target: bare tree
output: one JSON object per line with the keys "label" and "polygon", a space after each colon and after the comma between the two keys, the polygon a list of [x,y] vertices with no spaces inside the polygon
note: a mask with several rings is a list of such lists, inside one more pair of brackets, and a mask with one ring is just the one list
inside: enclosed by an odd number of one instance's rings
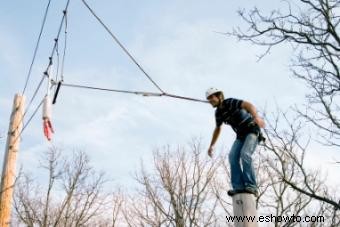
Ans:
{"label": "bare tree", "polygon": [[[103,191],[104,180],[102,174],[95,174],[89,165],[86,155],[81,152],[77,152],[72,159],[64,159],[54,147],[46,153],[47,161],[42,162],[41,166],[48,174],[48,180],[46,184],[40,183],[25,174],[18,179],[15,201],[16,216],[19,224],[27,226],[95,226],[103,227],[116,226],[232,226],[232,223],[227,223],[225,217],[233,215],[232,210],[231,198],[227,196],[227,191],[230,187],[229,165],[226,156],[228,152],[224,152],[213,160],[207,158],[205,152],[201,152],[201,145],[199,141],[194,141],[190,147],[172,149],[168,147],[155,151],[153,164],[148,172],[143,164],[135,177],[139,186],[136,190],[129,190],[115,189],[113,193],[107,193]],[[338,212],[331,204],[317,199],[318,203],[312,203],[312,197],[291,187],[292,183],[306,191],[308,186],[303,183],[300,167],[300,158],[293,162],[288,154],[296,151],[295,146],[288,146],[289,142],[280,143],[283,134],[267,134],[271,141],[265,146],[259,147],[256,157],[256,166],[261,194],[257,201],[260,214],[272,214],[278,216],[287,215],[307,215],[324,216],[327,220],[326,225],[335,226],[339,224]],[[312,194],[321,197],[330,196],[331,190],[325,187],[317,174],[307,180]],[[289,223],[282,223],[277,222],[274,226],[290,226],[303,225],[295,222]],[[276,131],[270,127],[267,132]],[[316,226],[321,223],[312,223]]]}
{"label": "bare tree", "polygon": [[113,193],[111,207],[112,212],[112,216],[111,227],[119,226],[122,222],[120,219],[125,199],[124,193],[123,193],[120,188]]}
{"label": "bare tree", "polygon": [[200,142],[194,142],[189,149],[182,149],[172,150],[168,147],[162,150],[158,150],[154,152],[154,164],[155,172],[150,174],[146,171],[143,164],[136,178],[141,187],[138,192],[130,197],[128,203],[123,212],[126,219],[130,226],[176,226],[180,227],[189,226],[217,226],[218,219],[217,200],[212,191],[211,183],[219,162],[212,162],[202,157]]}
{"label": "bare tree", "polygon": [[227,34],[235,36],[244,41],[248,41],[254,44],[267,47],[267,50],[260,57],[260,59],[268,53],[274,46],[287,44],[294,48],[291,67],[294,76],[304,81],[311,91],[306,96],[308,101],[304,108],[295,107],[295,110],[308,122],[317,128],[321,137],[318,141],[323,144],[329,146],[340,146],[340,105],[339,107],[340,100],[339,96],[340,90],[340,74],[339,70],[340,62],[340,32],[339,28],[340,18],[340,2],[337,0],[299,0],[293,1],[287,0],[282,2],[287,6],[278,10],[274,10],[268,15],[263,15],[257,7],[247,13],[244,9],[238,13],[249,26],[245,31],[237,27],[233,32]]}
{"label": "bare tree", "polygon": [[[296,206],[294,212],[298,211],[302,214],[307,215],[321,216],[325,219],[323,225],[332,226],[337,226],[340,224],[339,211],[340,206],[339,202],[339,197],[336,193],[337,187],[332,188],[326,184],[319,170],[312,170],[306,167],[304,163],[310,140],[310,137],[303,134],[303,125],[297,116],[292,123],[285,113],[280,112],[272,119],[268,121],[266,133],[268,137],[268,141],[265,146],[266,154],[266,163],[268,163],[269,172],[280,186],[281,190],[285,190],[289,191],[288,197],[286,196],[284,200],[281,198],[278,205],[283,201],[287,202],[291,206]],[[295,194],[291,194],[290,188],[294,190]],[[281,127],[285,122],[286,128]],[[295,197],[295,201],[290,200]],[[281,125],[280,129],[277,125]],[[276,198],[279,198],[276,194]]]}
{"label": "bare tree", "polygon": [[51,226],[93,226],[94,222],[98,224],[97,218],[101,215],[108,201],[107,194],[103,192],[103,186],[105,182],[102,173],[97,173],[90,167],[88,158],[86,154],[82,152],[74,152],[71,160],[61,156],[57,148],[51,148],[46,153],[41,165],[42,169],[48,173],[48,178],[46,187],[26,174],[19,178],[16,186],[15,201],[14,205],[17,219],[27,226],[40,226],[44,227]]}

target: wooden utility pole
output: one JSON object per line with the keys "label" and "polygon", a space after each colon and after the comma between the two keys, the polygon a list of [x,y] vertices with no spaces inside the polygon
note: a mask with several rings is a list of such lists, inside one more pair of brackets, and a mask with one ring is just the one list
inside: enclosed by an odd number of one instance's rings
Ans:
{"label": "wooden utility pole", "polygon": [[[257,213],[255,199],[254,195],[247,193],[241,193],[234,195],[232,198],[233,204],[233,208],[234,216],[236,216],[244,218],[242,223],[240,220],[235,222],[235,227],[256,227],[258,226],[257,219]],[[253,217],[255,217],[254,221],[250,221],[249,219]]]}
{"label": "wooden utility pole", "polygon": [[15,181],[17,152],[19,151],[20,136],[19,135],[22,129],[23,113],[24,106],[25,100],[24,96],[16,94],[14,99],[7,138],[6,147],[3,163],[3,168],[1,180],[0,203],[0,226],[5,227],[10,226],[12,203],[14,185]]}

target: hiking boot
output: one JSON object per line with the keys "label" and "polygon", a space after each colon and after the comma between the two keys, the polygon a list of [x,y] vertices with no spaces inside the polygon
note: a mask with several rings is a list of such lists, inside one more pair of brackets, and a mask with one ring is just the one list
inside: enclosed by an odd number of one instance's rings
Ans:
{"label": "hiking boot", "polygon": [[256,197],[260,196],[259,195],[259,193],[257,189],[256,188],[246,187],[243,191],[243,192],[252,194]]}
{"label": "hiking boot", "polygon": [[234,190],[230,190],[226,193],[230,196],[234,196],[234,195],[239,193],[243,193],[245,191],[242,189],[232,189]]}

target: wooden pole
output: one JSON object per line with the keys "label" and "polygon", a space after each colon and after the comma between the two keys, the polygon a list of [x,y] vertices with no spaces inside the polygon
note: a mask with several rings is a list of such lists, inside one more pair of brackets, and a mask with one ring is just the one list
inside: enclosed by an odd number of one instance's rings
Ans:
{"label": "wooden pole", "polygon": [[2,175],[1,180],[0,203],[0,226],[5,227],[10,226],[12,204],[14,184],[15,183],[16,165],[17,153],[19,149],[20,137],[19,135],[22,129],[22,124],[23,112],[25,100],[24,96],[16,94],[14,98],[13,106],[12,110],[7,138],[5,154],[4,157]]}
{"label": "wooden pole", "polygon": [[[258,227],[257,218],[257,213],[256,209],[255,196],[251,194],[247,193],[240,193],[233,196],[232,195],[233,208],[234,216],[240,217],[243,218],[243,222],[241,221],[235,221],[235,227]],[[254,221],[249,220],[250,217],[255,217]]]}

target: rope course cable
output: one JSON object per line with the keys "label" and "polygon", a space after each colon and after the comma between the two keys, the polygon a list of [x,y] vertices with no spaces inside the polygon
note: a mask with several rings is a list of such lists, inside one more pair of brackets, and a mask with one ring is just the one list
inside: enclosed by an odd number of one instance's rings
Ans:
{"label": "rope course cable", "polygon": [[[57,50],[58,46],[58,42],[61,32],[66,16],[70,1],[71,0],[67,0],[65,7],[63,11],[63,15],[61,19],[56,37],[54,40],[54,44],[50,55],[48,59],[49,59],[48,64],[44,72],[44,76],[43,76],[42,80],[46,77],[49,79],[50,75],[49,74],[50,69],[53,64],[53,60],[54,54]],[[35,96],[38,91],[41,85],[42,82],[41,80],[38,86],[38,88],[35,93]],[[35,98],[32,98],[32,102],[33,100]]]}
{"label": "rope course cable", "polygon": [[[61,84],[64,80],[64,74],[65,60],[67,45],[67,30],[68,26],[67,11],[65,11],[64,29],[64,40],[63,53],[61,62],[60,75],[60,80],[58,80],[58,72],[54,82],[57,84],[53,97],[52,104],[56,104],[57,97],[59,93],[61,86]],[[58,58],[58,67],[57,65],[58,70],[57,71],[59,70],[59,55]]]}
{"label": "rope course cable", "polygon": [[71,0],[67,0],[67,2],[64,11],[63,9],[63,14],[59,27],[56,38],[54,40],[55,42],[50,55],[50,59],[52,59],[56,50],[58,43],[61,31],[65,20],[68,8],[70,1]]}
{"label": "rope course cable", "polygon": [[67,20],[67,11],[65,10],[63,11],[65,18],[63,22],[64,32],[64,39],[62,55],[60,61],[59,43],[59,33],[56,43],[56,49],[55,51],[57,55],[57,62],[56,71],[54,79],[55,83],[59,81],[59,74],[60,76],[60,81],[63,81],[64,79],[64,69],[66,52],[67,44],[67,29],[68,25]]}
{"label": "rope course cable", "polygon": [[[40,44],[41,39],[45,26],[51,2],[51,0],[49,0],[45,9],[44,15],[42,21],[39,33],[34,50],[32,59],[29,68],[26,78],[23,90],[22,91],[22,95],[24,95],[31,77],[33,67],[38,51]],[[20,121],[19,126],[23,121],[23,120],[27,113],[40,88],[45,77],[46,76],[43,76],[34,92],[32,97],[28,105],[25,109],[24,113]],[[20,132],[18,136],[19,137],[20,137],[23,131],[23,129],[27,127],[27,126],[31,120],[31,117],[29,121],[28,121]],[[35,112],[36,112],[38,108],[37,108]],[[40,103],[39,108],[41,105]],[[14,139],[17,140],[18,138]]]}
{"label": "rope course cable", "polygon": [[64,81],[64,70],[65,60],[67,44],[67,35],[68,31],[67,33],[68,26],[67,11],[64,11],[65,16],[64,25],[64,46],[62,60],[61,65],[61,69],[60,73],[61,77],[61,81]]}
{"label": "rope course cable", "polygon": [[25,117],[25,116],[27,113],[34,100],[37,95],[37,94],[40,89],[41,85],[42,85],[44,80],[46,77],[46,75],[44,74],[41,79],[38,85],[33,94],[33,95],[30,100],[24,113],[23,117]]}
{"label": "rope course cable", "polygon": [[[171,94],[164,91],[152,78],[144,69],[141,64],[137,61],[123,44],[119,40],[109,28],[97,15],[91,7],[87,3],[85,0],[81,0],[87,8],[110,35],[113,39],[125,53],[147,78],[160,92],[137,91],[133,90],[124,90],[105,88],[75,84],[64,83],[64,70],[67,42],[67,11],[69,6],[70,0],[67,0],[66,5],[63,11],[63,15],[61,19],[56,37],[54,40],[54,44],[48,59],[48,64],[41,79],[36,88],[23,115],[23,119],[27,114],[29,109],[33,103],[43,83],[44,79],[48,79],[47,93],[45,97],[49,95],[53,86],[57,85],[54,95],[53,104],[55,104],[58,93],[61,86],[77,88],[96,90],[111,92],[124,93],[147,96],[166,97],[206,103],[208,101],[199,99],[188,97]],[[51,0],[49,0],[48,6],[46,10],[41,31],[38,40],[28,75],[25,84],[24,90],[25,92],[30,76],[41,37],[42,31],[46,21],[47,13]],[[18,139],[30,123],[45,100],[43,98],[42,100],[35,109],[32,114],[24,125],[18,136]],[[59,40],[63,26],[64,26],[64,42],[61,63],[60,61],[59,44]],[[52,80],[50,73],[55,53],[57,54],[57,63],[56,74]],[[60,74],[60,80],[58,79]]]}
{"label": "rope course cable", "polygon": [[151,77],[137,61],[127,49],[119,40],[110,29],[103,21],[94,11],[87,3],[85,0],[82,0],[82,1],[86,7],[97,20],[104,28],[109,34],[113,39],[121,48],[136,65],[141,71],[149,80],[160,92],[165,93],[160,87]]}
{"label": "rope course cable", "polygon": [[187,100],[189,101],[193,101],[207,103],[209,102],[205,100],[198,99],[182,96],[171,94],[165,92],[161,93],[152,92],[142,91],[122,90],[116,89],[104,88],[89,86],[84,85],[72,84],[62,83],[61,85],[66,87],[81,88],[86,89],[103,91],[121,93],[125,93],[138,95],[149,96],[158,96],[158,97],[162,96],[174,98]]}
{"label": "rope course cable", "polygon": [[40,30],[36,44],[33,55],[28,72],[26,78],[24,86],[22,93],[24,95],[25,92],[28,85],[28,83],[30,79],[33,67],[36,57],[37,53],[39,48],[40,42],[45,25],[49,9],[51,1],[52,0],[49,0],[47,5],[45,11],[42,22]]}
{"label": "rope course cable", "polygon": [[[207,101],[193,98],[176,95],[167,93],[162,89],[160,87],[144,69],[140,63],[136,60],[128,50],[120,41],[117,37],[111,30],[96,13],[89,5],[85,0],[82,0],[83,3],[90,12],[103,27],[113,39],[128,56],[137,66],[141,71],[148,79],[161,93],[146,92],[134,91],[120,90],[114,89],[98,88],[86,86],[78,85],[72,85],[73,87],[84,88],[99,90],[103,90],[107,91],[125,93],[140,94],[146,96],[165,96],[174,98],[183,99],[191,101],[195,101],[207,103]],[[68,85],[62,84],[65,86],[71,86],[69,83]]]}
{"label": "rope course cable", "polygon": [[38,85],[33,94],[32,98],[31,98],[29,103],[26,108],[24,116],[25,116],[34,100],[37,94],[40,89],[43,82],[45,78],[49,78],[49,70],[53,63],[53,56],[57,49],[59,37],[63,26],[70,0],[67,0],[66,6],[65,7],[63,11],[63,15],[59,26],[56,38],[54,40],[54,44],[50,55],[48,59],[49,59],[48,66],[47,66],[43,76],[42,77]]}
{"label": "rope course cable", "polygon": [[33,112],[31,116],[30,117],[27,122],[24,123],[26,124],[24,124],[22,129],[19,135],[23,133],[23,132],[34,117],[41,106],[43,102],[44,99],[42,99],[36,108]]}
{"label": "rope course cable", "polygon": [[59,72],[60,64],[60,60],[59,47],[59,43],[57,42],[56,52],[57,58],[57,63],[55,69],[56,67],[55,74],[54,79],[52,80],[57,81],[58,81]]}
{"label": "rope course cable", "polygon": [[[65,23],[66,17],[67,12],[70,1],[71,0],[67,0],[66,4],[63,11],[63,15],[59,26],[56,38],[54,40],[54,44],[50,55],[48,59],[49,59],[48,65],[45,70],[42,77],[37,86],[26,108],[25,109],[23,116],[19,124],[20,125],[23,121],[24,118],[27,114],[42,85],[45,78],[51,79],[49,77],[49,72],[53,62],[54,53],[57,51],[58,43],[58,42],[63,25]],[[44,28],[47,16],[47,12],[49,8],[51,0],[49,0],[48,4],[45,11],[42,28],[38,38],[37,44],[35,49],[33,59],[31,63],[30,69],[26,80],[24,89],[22,95],[26,89],[31,73],[35,60],[38,48],[40,41],[43,28]],[[20,132],[18,136],[22,136],[21,135],[24,130],[29,124],[34,116],[37,112],[43,102],[43,99],[34,111],[32,115],[26,123],[25,122],[23,128]],[[53,83],[48,89],[51,89],[54,85]]]}

